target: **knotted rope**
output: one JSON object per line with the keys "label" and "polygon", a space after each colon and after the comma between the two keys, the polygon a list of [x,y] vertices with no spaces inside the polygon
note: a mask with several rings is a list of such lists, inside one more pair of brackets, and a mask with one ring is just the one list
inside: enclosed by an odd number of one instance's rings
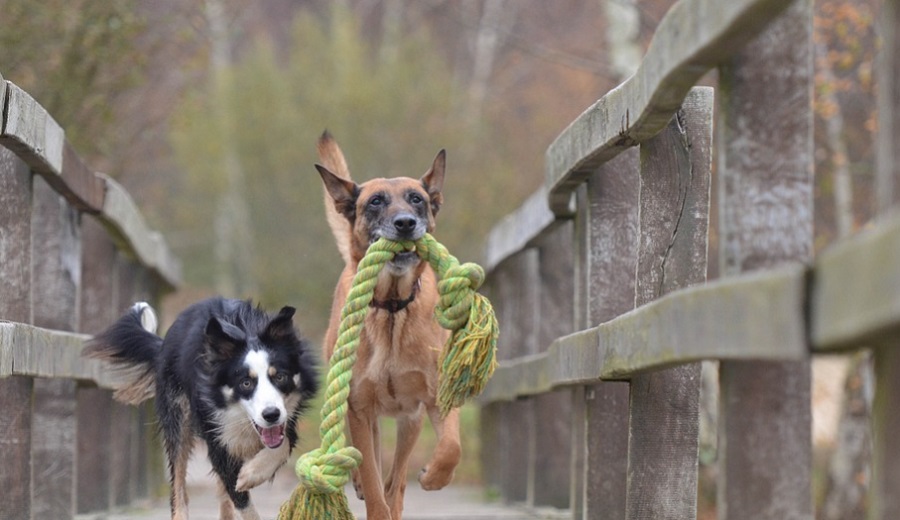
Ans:
{"label": "knotted rope", "polygon": [[371,245],[359,265],[341,314],[338,336],[327,376],[320,432],[322,442],[320,447],[301,456],[294,467],[300,483],[279,511],[278,520],[353,520],[343,488],[349,480],[351,471],[361,463],[361,453],[348,445],[344,434],[352,369],[356,359],[360,336],[380,271],[398,252],[415,250],[420,258],[429,262],[439,278],[438,288],[440,299],[435,311],[435,318],[441,326],[453,331],[439,361],[438,403],[443,415],[464,403],[468,398],[479,394],[496,367],[495,355],[498,327],[492,307],[486,298],[475,292],[484,280],[484,272],[480,266],[470,263],[462,264],[430,235],[426,235],[416,242],[396,242],[380,239]]}

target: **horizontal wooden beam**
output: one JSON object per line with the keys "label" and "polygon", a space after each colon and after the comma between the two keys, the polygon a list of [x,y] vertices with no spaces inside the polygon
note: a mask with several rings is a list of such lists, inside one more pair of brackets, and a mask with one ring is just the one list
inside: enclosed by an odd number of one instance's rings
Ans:
{"label": "horizontal wooden beam", "polygon": [[688,92],[705,73],[727,59],[792,4],[792,0],[681,0],[670,9],[659,25],[645,57],[634,75],[604,96],[569,125],[547,149],[545,163],[545,181],[549,194],[549,207],[557,215],[567,215],[573,192],[593,170],[625,149],[645,141],[662,130],[680,106]]}
{"label": "horizontal wooden beam", "polygon": [[63,378],[86,381],[91,381],[104,388],[114,388],[117,383],[121,381],[122,374],[113,370],[107,365],[98,360],[88,359],[81,356],[83,343],[90,337],[82,334],[45,329],[15,322],[0,321],[0,378],[14,375],[55,378]]}
{"label": "horizontal wooden beam", "polygon": [[24,90],[0,77],[0,104],[3,108],[0,129],[0,144],[16,153],[35,173],[41,175],[55,191],[67,199],[69,203],[80,211],[96,216],[110,230],[123,252],[153,271],[171,290],[180,282],[181,276],[179,264],[168,248],[162,236],[148,228],[139,210],[125,190],[109,177],[94,172],[86,166],[65,138],[65,132],[46,110]]}
{"label": "horizontal wooden beam", "polygon": [[814,349],[818,351],[837,351],[868,346],[896,345],[900,334],[900,214],[896,213],[872,227],[836,244],[819,255],[815,261],[810,296],[811,317],[810,334]]}
{"label": "horizontal wooden beam", "polygon": [[125,189],[111,178],[102,175],[107,189],[102,213],[97,216],[107,229],[121,250],[131,254],[137,261],[155,272],[173,289],[180,282],[181,276],[180,265],[170,253],[162,234],[149,228],[133,200]]}
{"label": "horizontal wooden beam", "polygon": [[520,208],[500,220],[491,230],[485,243],[484,258],[482,264],[487,273],[507,258],[527,247],[531,241],[543,233],[548,232],[556,220],[556,216],[551,212],[547,203],[547,193],[544,188],[540,188],[525,201]]}
{"label": "horizontal wooden beam", "polygon": [[596,327],[556,340],[546,353],[501,363],[482,395],[482,401],[511,400],[520,396],[544,393],[556,387],[607,380],[628,379],[638,373],[705,359],[758,360],[798,360],[808,356],[805,324],[806,268],[801,265],[791,265],[780,269],[731,278],[678,291]]}

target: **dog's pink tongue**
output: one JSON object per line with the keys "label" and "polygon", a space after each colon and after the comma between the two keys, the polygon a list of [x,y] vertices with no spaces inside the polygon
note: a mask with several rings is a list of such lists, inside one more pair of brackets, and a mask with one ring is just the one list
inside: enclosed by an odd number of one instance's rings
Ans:
{"label": "dog's pink tongue", "polygon": [[284,440],[284,425],[277,426],[266,428],[259,428],[260,437],[265,446],[272,449],[279,447]]}

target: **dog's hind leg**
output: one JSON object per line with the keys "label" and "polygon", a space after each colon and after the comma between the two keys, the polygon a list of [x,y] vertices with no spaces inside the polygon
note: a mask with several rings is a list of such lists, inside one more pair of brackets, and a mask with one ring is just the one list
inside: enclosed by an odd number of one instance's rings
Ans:
{"label": "dog's hind leg", "polygon": [[422,488],[429,491],[441,489],[450,483],[461,456],[461,450],[459,434],[459,409],[452,409],[445,418],[441,418],[440,411],[436,406],[428,409],[428,413],[437,436],[437,443],[432,458],[426,467],[421,470],[418,479]]}
{"label": "dog's hind leg", "polygon": [[402,515],[404,495],[406,487],[409,458],[420,434],[424,418],[421,410],[413,415],[397,417],[397,438],[396,449],[391,470],[385,486],[385,497],[391,510],[392,520],[400,520]]}
{"label": "dog's hind leg", "polygon": [[172,520],[188,520],[188,499],[186,485],[187,464],[193,447],[193,437],[187,419],[187,403],[182,399],[176,398],[166,392],[159,392],[156,405],[167,458],[170,481],[170,504]]}

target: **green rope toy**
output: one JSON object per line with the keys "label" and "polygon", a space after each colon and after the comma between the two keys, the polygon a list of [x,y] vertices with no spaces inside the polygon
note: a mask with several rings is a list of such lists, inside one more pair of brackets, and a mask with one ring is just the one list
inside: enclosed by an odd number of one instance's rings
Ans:
{"label": "green rope toy", "polygon": [[382,238],[371,245],[360,263],[342,312],[338,336],[327,376],[320,432],[322,442],[320,447],[301,456],[294,467],[300,483],[279,511],[278,520],[353,520],[343,489],[350,478],[350,472],[360,464],[362,458],[359,451],[347,445],[344,430],[349,398],[351,373],[356,359],[360,336],[380,271],[398,252],[415,250],[420,258],[429,262],[439,278],[438,288],[440,299],[435,311],[435,318],[442,327],[453,331],[440,357],[439,368],[438,404],[443,415],[480,393],[496,367],[495,352],[499,330],[492,306],[486,298],[475,292],[484,280],[484,271],[479,265],[471,263],[462,264],[430,235],[426,235],[415,242],[393,242]]}

